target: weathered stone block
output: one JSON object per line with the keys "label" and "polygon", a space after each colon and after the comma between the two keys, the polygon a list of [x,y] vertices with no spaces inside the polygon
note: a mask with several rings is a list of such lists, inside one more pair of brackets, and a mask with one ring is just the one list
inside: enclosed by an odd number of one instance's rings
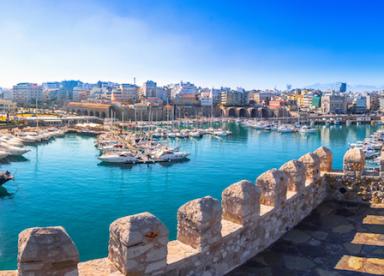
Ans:
{"label": "weathered stone block", "polygon": [[313,152],[320,157],[320,171],[323,172],[328,172],[332,171],[333,154],[332,154],[331,150],[326,147],[322,146],[320,147]]}
{"label": "weathered stone block", "polygon": [[162,222],[153,215],[147,212],[121,218],[114,221],[110,226],[109,254],[108,258],[119,271],[125,275],[142,275],[151,272],[161,273],[166,268],[166,263],[168,236],[168,231]]}
{"label": "weathered stone block", "polygon": [[309,184],[318,181],[320,178],[320,160],[319,156],[313,153],[308,153],[300,157],[299,161],[303,162],[306,172],[306,183]]}
{"label": "weathered stone block", "polygon": [[260,191],[255,185],[250,182],[246,180],[242,180],[226,188],[222,193],[222,200],[223,218],[232,222],[240,224],[246,224],[256,220],[260,213]]}
{"label": "weathered stone block", "polygon": [[219,201],[209,196],[193,200],[185,204],[178,209],[178,215],[177,239],[181,242],[201,251],[206,249],[217,242],[221,239],[221,222],[222,212]]}
{"label": "weathered stone block", "polygon": [[56,227],[47,227],[41,228],[39,227],[26,229],[19,234],[18,245],[18,275],[78,275],[77,265],[79,261],[79,254],[75,245],[63,227],[58,226]]}
{"label": "weathered stone block", "polygon": [[343,169],[344,173],[348,176],[359,177],[362,175],[364,169],[365,163],[365,155],[363,151],[363,150],[356,148],[352,148],[347,151],[344,156],[343,161]]}
{"label": "weathered stone block", "polygon": [[306,175],[305,166],[303,162],[296,160],[292,160],[287,162],[280,167],[280,170],[284,172],[288,175],[289,178],[288,183],[288,191],[291,191],[299,193],[303,191],[305,186]]}
{"label": "weathered stone block", "polygon": [[256,185],[260,190],[261,195],[260,198],[260,203],[266,205],[273,206],[279,209],[283,205],[286,200],[287,194],[288,179],[288,175],[284,172],[276,169],[271,169],[264,173],[259,176],[256,180]]}

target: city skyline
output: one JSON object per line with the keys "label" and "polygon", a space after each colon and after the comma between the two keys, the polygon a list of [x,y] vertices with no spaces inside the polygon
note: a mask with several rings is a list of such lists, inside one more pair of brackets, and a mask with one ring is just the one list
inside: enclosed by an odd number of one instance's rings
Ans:
{"label": "city skyline", "polygon": [[334,3],[323,1],[309,4],[302,1],[292,1],[288,4],[281,1],[257,2],[245,1],[241,6],[229,1],[164,1],[160,2],[150,1],[58,1],[54,2],[41,0],[17,2],[4,0],[0,2],[0,34],[3,42],[0,46],[0,86],[9,87],[19,82],[35,82],[40,83],[51,80],[76,79],[91,83],[100,80],[108,80],[116,82],[132,82],[135,76],[138,84],[152,78],[161,85],[182,81],[189,81],[205,87],[241,86],[246,89],[259,88],[285,88],[286,84],[301,87],[317,83],[344,81],[348,83],[382,85],[381,76],[384,72],[383,64],[384,56],[381,51],[382,38],[377,35],[384,25],[379,13],[383,5],[378,1],[369,1],[364,4],[341,1]]}

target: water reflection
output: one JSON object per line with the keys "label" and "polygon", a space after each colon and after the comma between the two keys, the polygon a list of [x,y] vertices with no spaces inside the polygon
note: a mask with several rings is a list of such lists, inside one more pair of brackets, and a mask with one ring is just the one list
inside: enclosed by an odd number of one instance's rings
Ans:
{"label": "water reflection", "polygon": [[7,189],[5,187],[1,186],[0,187],[0,199],[7,198],[11,198],[13,197],[13,193],[9,193]]}

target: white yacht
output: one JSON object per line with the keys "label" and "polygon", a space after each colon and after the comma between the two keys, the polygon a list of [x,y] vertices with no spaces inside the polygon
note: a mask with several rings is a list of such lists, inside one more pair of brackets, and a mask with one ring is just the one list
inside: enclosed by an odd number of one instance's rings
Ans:
{"label": "white yacht", "polygon": [[7,151],[4,150],[0,150],[0,159],[3,159],[10,155]]}
{"label": "white yacht", "polygon": [[316,130],[318,129],[314,128],[304,125],[305,126],[300,127],[299,132],[304,134],[311,133],[315,133],[318,131]]}
{"label": "white yacht", "polygon": [[1,136],[0,138],[0,142],[3,142],[13,146],[19,146],[19,147],[23,146],[23,144],[21,140],[22,139],[15,138],[17,137],[5,136]]}
{"label": "white yacht", "polygon": [[98,157],[98,159],[104,162],[111,163],[116,163],[135,164],[138,160],[138,158],[130,152],[125,151],[123,152],[112,152],[106,153]]}
{"label": "white yacht", "polygon": [[3,142],[0,142],[0,149],[5,151],[9,153],[9,155],[18,156],[25,154],[25,153],[30,151],[30,150],[25,148],[13,146]]}
{"label": "white yacht", "polygon": [[156,152],[153,154],[153,158],[158,162],[166,162],[177,161],[186,159],[189,155],[189,153],[185,152],[176,151],[171,149],[168,149],[164,150],[160,150]]}
{"label": "white yacht", "polygon": [[228,130],[216,130],[212,133],[216,136],[227,136],[232,134],[232,132]]}
{"label": "white yacht", "polygon": [[283,133],[291,133],[296,131],[296,128],[295,130],[294,126],[286,124],[279,126],[277,129],[278,132]]}
{"label": "white yacht", "polygon": [[20,134],[19,137],[22,141],[24,143],[32,143],[41,142],[42,140],[41,136],[37,133],[35,132],[25,132]]}

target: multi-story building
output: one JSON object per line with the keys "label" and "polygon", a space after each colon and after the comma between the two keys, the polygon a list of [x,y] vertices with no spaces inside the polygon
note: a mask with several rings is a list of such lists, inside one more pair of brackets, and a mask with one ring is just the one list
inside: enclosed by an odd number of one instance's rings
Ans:
{"label": "multi-story building", "polygon": [[303,94],[302,100],[300,104],[300,108],[303,110],[309,110],[312,104],[313,94],[311,93],[305,93],[307,94]]}
{"label": "multi-story building", "polygon": [[354,97],[352,102],[353,104],[353,112],[359,114],[365,113],[367,110],[367,102],[366,97],[361,95],[358,95]]}
{"label": "multi-story building", "polygon": [[343,82],[338,82],[336,85],[336,92],[340,92],[343,93],[347,91],[347,83]]}
{"label": "multi-story building", "polygon": [[62,86],[60,82],[44,82],[46,83],[42,83],[42,86],[43,90],[57,90],[61,88]]}
{"label": "multi-story building", "polygon": [[317,94],[314,94],[312,98],[310,109],[317,109],[321,107],[321,96]]}
{"label": "multi-story building", "polygon": [[256,93],[255,93],[253,97],[254,100],[256,104],[261,104],[268,103],[271,98],[275,95],[275,93],[267,91],[260,91]]}
{"label": "multi-story building", "polygon": [[168,88],[164,87],[157,87],[156,90],[156,97],[160,99],[165,103],[168,103],[170,100],[170,90]]}
{"label": "multi-story building", "polygon": [[141,95],[144,97],[156,97],[157,83],[153,81],[149,80],[143,84],[143,85],[141,89]]}
{"label": "multi-story building", "polygon": [[200,98],[200,105],[203,106],[212,106],[213,104],[213,98],[212,91],[210,89],[206,88],[201,90],[199,100]]}
{"label": "multi-story building", "polygon": [[131,84],[121,84],[120,87],[121,92],[122,96],[122,100],[123,102],[127,102],[133,104],[133,103],[137,103],[139,99],[139,88],[137,85]]}
{"label": "multi-story building", "polygon": [[369,112],[374,112],[379,110],[380,106],[379,99],[379,94],[376,92],[370,92],[372,93],[367,93],[366,98],[366,102],[367,110],[371,111]]}
{"label": "multi-story building", "polygon": [[196,94],[177,94],[175,98],[175,104],[177,105],[194,106],[200,105],[200,102]]}
{"label": "multi-story building", "polygon": [[225,91],[221,92],[221,99],[220,104],[224,106],[239,106],[243,105],[245,101],[244,97],[244,93],[236,91],[230,90],[232,91]]}
{"label": "multi-story building", "polygon": [[197,87],[193,84],[189,82],[182,82],[175,84],[171,89],[171,97],[174,98],[178,95],[181,94],[189,94],[196,95],[198,91]]}
{"label": "multi-story building", "polygon": [[379,99],[379,111],[383,113],[384,113],[384,97],[382,96],[380,96]]}
{"label": "multi-story building", "polygon": [[78,102],[79,102],[87,100],[90,95],[90,90],[86,89],[85,89],[82,87],[74,87],[73,90],[73,101]]}
{"label": "multi-story building", "polygon": [[327,94],[322,96],[321,103],[321,110],[323,113],[330,114],[342,114],[346,113],[347,109],[347,100],[345,96],[344,95],[334,94]]}
{"label": "multi-story building", "polygon": [[43,91],[42,87],[35,83],[20,83],[14,86],[13,85],[12,94],[13,92],[12,98],[15,103],[22,105],[33,105],[37,103],[35,102],[39,102],[43,101]]}

